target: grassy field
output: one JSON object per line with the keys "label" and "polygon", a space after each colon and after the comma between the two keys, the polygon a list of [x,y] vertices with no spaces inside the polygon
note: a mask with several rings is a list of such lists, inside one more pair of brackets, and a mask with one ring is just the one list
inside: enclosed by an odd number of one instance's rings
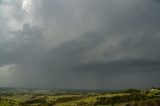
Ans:
{"label": "grassy field", "polygon": [[7,90],[9,89],[3,90],[5,89],[1,90],[0,91],[0,106],[160,106],[160,90],[158,89],[138,90],[133,89],[120,91],[112,92],[104,91],[100,92],[92,91],[94,92],[70,91],[66,91],[58,90],[60,91],[54,90],[33,90],[15,89]]}

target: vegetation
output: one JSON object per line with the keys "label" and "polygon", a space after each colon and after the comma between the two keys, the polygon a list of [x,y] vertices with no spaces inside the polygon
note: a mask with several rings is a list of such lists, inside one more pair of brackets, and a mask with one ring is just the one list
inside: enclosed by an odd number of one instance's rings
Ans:
{"label": "vegetation", "polygon": [[160,106],[160,89],[158,88],[153,88],[145,90],[129,89],[121,91],[116,91],[112,92],[106,91],[77,91],[67,90],[69,91],[61,90],[38,90],[32,89],[28,90],[20,89],[6,89],[2,88],[4,89],[0,89],[0,106]]}

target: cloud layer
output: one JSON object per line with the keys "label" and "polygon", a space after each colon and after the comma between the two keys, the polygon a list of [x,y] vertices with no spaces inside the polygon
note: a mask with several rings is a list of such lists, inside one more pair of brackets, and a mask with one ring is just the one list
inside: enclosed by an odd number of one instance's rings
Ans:
{"label": "cloud layer", "polygon": [[[158,45],[160,44],[160,30],[159,32],[160,24],[160,2],[156,0],[103,0],[99,1],[95,0],[18,0],[1,0],[0,4],[0,73],[4,73],[0,76],[0,86],[32,87],[55,88],[68,88],[91,89],[101,89],[99,88],[116,89],[130,87],[142,88],[154,86],[158,86],[160,83],[159,72],[160,64],[160,50]],[[4,72],[9,73],[9,78],[3,77],[7,74]]]}

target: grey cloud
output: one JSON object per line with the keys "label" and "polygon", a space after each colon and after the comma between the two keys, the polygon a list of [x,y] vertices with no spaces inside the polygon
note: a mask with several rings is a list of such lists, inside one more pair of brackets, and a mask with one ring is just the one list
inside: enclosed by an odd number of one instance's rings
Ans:
{"label": "grey cloud", "polygon": [[12,37],[8,39],[5,39],[0,47],[1,47],[0,55],[1,59],[0,63],[7,64],[13,64],[18,63],[22,61],[27,57],[28,59],[28,56],[33,55],[34,51],[38,52],[38,49],[35,49],[41,45],[39,44],[42,39],[42,30],[37,27],[36,26],[32,27],[28,24],[24,24],[22,29],[18,31],[10,32],[9,33],[9,34],[14,37]]}
{"label": "grey cloud", "polygon": [[[159,14],[160,4],[158,0],[103,0],[99,1],[95,0],[52,0],[36,0],[32,2],[32,8],[30,12],[26,13],[22,10],[19,10],[19,14],[11,16],[16,20],[21,19],[20,23],[14,22],[22,28],[16,31],[12,29],[14,27],[8,27],[8,22],[10,22],[10,17],[7,21],[3,20],[4,26],[0,26],[0,30],[3,36],[0,37],[0,39],[6,39],[5,42],[0,40],[1,47],[0,56],[1,59],[0,64],[16,64],[17,70],[13,75],[13,85],[25,87],[41,87],[64,88],[109,88],[140,87],[147,87],[160,84],[159,79],[160,54],[159,46],[159,25],[160,12]],[[12,7],[16,9],[20,8],[21,1],[16,0],[15,5]],[[8,38],[3,35],[7,34]],[[15,8],[14,6],[20,4]],[[11,34],[13,36],[9,38]],[[145,83],[146,80],[149,83]]]}

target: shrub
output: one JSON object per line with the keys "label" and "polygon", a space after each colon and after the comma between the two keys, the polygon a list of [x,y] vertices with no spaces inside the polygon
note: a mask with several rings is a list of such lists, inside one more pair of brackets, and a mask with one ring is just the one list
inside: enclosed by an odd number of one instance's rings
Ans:
{"label": "shrub", "polygon": [[146,106],[156,106],[156,104],[152,101],[151,100],[146,102]]}
{"label": "shrub", "polygon": [[128,102],[125,106],[131,106]]}
{"label": "shrub", "polygon": [[138,106],[138,102],[134,102],[134,105],[132,106]]}
{"label": "shrub", "polygon": [[160,99],[156,99],[155,101],[157,105],[158,106],[160,106]]}

